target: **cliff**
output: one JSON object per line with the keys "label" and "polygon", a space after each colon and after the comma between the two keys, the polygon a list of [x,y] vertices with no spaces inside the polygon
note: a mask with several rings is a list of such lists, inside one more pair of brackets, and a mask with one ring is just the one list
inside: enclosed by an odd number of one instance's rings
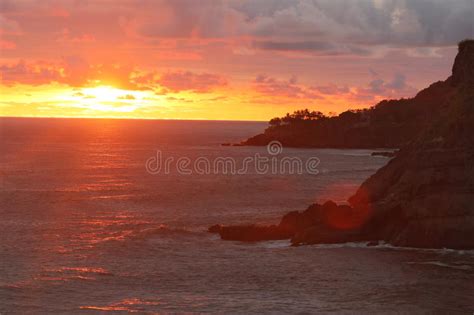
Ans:
{"label": "cliff", "polygon": [[[269,127],[261,134],[252,137],[242,142],[241,145],[263,146],[274,140],[281,142],[284,146],[293,147],[342,148],[398,148],[404,146],[419,135],[421,131],[429,126],[433,116],[438,116],[457,89],[447,80],[437,82],[419,92],[415,97],[407,99],[391,100],[385,100],[368,109],[346,111],[335,117],[328,117],[319,112],[311,112],[307,110],[297,111],[284,117],[272,119],[269,123]],[[456,82],[458,78],[454,75],[450,81]],[[468,71],[460,68],[458,72]]]}
{"label": "cliff", "polygon": [[[454,63],[452,74],[446,81],[436,83],[420,93],[415,98],[418,109],[434,101],[433,96],[438,95],[438,101],[432,105],[437,109],[424,120],[419,132],[400,151],[391,161],[363,183],[354,196],[349,198],[349,205],[337,205],[331,201],[321,205],[315,204],[302,212],[295,211],[284,216],[278,225],[266,227],[251,226],[241,227],[220,227],[214,230],[224,239],[255,241],[254,240],[291,238],[294,245],[322,243],[335,243],[353,241],[374,241],[383,240],[394,245],[412,247],[474,249],[474,63],[474,40],[467,40],[459,43],[459,52]],[[253,236],[246,239],[249,234]],[[425,103],[425,98],[430,101]]]}
{"label": "cliff", "polygon": [[370,220],[362,227],[365,234],[373,235],[392,244],[401,246],[426,247],[474,248],[474,40],[459,43],[459,52],[455,60],[452,76],[444,82],[453,87],[454,92],[446,102],[438,116],[433,117],[430,125],[392,160],[375,174],[363,183],[355,195],[349,200],[352,205],[359,208],[370,207],[373,211]]}

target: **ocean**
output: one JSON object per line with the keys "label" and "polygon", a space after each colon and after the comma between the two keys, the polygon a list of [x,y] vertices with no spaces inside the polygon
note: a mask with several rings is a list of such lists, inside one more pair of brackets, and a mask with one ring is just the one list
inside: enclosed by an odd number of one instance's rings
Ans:
{"label": "ocean", "polygon": [[[267,123],[258,122],[0,118],[0,314],[184,313],[465,313],[474,313],[474,251],[426,250],[393,247],[383,244],[372,248],[360,243],[291,247],[288,241],[246,243],[223,241],[205,230],[212,224],[275,223],[288,211],[303,210],[312,203],[331,199],[343,203],[356,190],[359,184],[388,162],[388,158],[371,156],[372,150],[310,149],[285,148],[276,144],[276,150],[264,147],[221,146],[225,143],[235,143],[263,131]],[[280,161],[285,157],[294,162],[294,169]]]}

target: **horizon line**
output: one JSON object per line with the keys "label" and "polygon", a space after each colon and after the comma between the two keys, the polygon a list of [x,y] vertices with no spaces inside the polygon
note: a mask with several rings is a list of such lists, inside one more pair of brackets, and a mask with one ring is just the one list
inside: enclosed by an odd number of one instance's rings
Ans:
{"label": "horizon line", "polygon": [[156,120],[163,121],[205,121],[228,122],[264,122],[268,124],[269,120],[241,120],[237,119],[233,120],[229,119],[204,119],[206,118],[201,119],[197,118],[193,119],[187,118],[159,118],[125,117],[91,117],[57,116],[0,116],[0,119],[61,119],[85,119],[108,120],[141,120],[152,121]]}

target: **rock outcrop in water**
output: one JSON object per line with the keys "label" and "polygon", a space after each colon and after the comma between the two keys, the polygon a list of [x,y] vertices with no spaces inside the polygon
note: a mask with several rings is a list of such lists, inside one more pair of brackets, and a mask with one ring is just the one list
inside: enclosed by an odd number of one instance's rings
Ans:
{"label": "rock outcrop in water", "polygon": [[338,205],[331,201],[329,201],[322,205],[318,204],[313,204],[309,208],[302,212],[294,211],[287,214],[283,217],[278,225],[271,225],[267,226],[257,225],[245,225],[227,226],[215,225],[209,228],[209,232],[214,233],[219,233],[223,240],[236,240],[252,242],[256,241],[292,239],[294,244],[304,243],[304,239],[312,236],[314,231],[318,231],[317,235],[313,235],[318,238],[320,243],[337,243],[350,238],[353,242],[360,239],[358,227],[364,218],[360,216],[361,212],[354,211],[353,208],[347,205]]}
{"label": "rock outcrop in water", "polygon": [[[436,109],[424,128],[407,145],[403,147],[391,161],[363,183],[354,196],[349,199],[349,205],[337,205],[331,201],[322,205],[315,204],[302,212],[291,212],[284,216],[277,226],[236,226],[220,227],[217,231],[222,239],[250,241],[291,238],[293,245],[360,241],[383,241],[398,246],[429,248],[445,248],[470,249],[474,248],[474,40],[467,40],[459,43],[459,52],[454,63],[452,76],[445,81],[436,83],[428,89],[430,95],[443,94],[439,99],[429,98]],[[416,98],[422,97],[424,92],[420,92]]]}

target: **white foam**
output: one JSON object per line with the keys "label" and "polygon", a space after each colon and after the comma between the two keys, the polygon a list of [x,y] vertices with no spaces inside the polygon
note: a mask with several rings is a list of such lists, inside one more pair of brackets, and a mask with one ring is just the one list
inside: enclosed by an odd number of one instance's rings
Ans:
{"label": "white foam", "polygon": [[427,261],[423,262],[406,262],[406,264],[411,264],[411,265],[415,264],[420,265],[432,265],[436,266],[449,268],[463,270],[471,270],[472,268],[471,266],[467,265],[456,265],[444,263],[440,261]]}
{"label": "white foam", "polygon": [[262,242],[262,247],[270,249],[280,248],[284,248],[292,246],[290,240],[277,240],[275,241],[270,241]]}
{"label": "white foam", "polygon": [[313,247],[326,249],[337,248],[353,248],[376,249],[386,249],[402,251],[415,251],[430,252],[444,254],[474,255],[474,250],[460,250],[444,248],[439,249],[421,248],[409,247],[405,247],[395,246],[384,242],[380,240],[378,245],[368,246],[369,242],[353,242],[330,244],[317,244],[309,245]]}

